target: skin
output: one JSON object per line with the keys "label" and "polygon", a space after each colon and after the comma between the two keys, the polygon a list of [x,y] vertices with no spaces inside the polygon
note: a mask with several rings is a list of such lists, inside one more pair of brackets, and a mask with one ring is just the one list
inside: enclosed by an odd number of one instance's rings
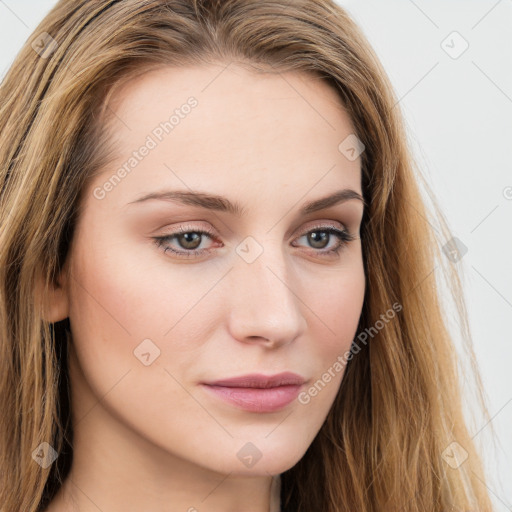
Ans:
{"label": "skin", "polygon": [[[355,198],[309,215],[299,215],[301,205],[347,187],[362,195],[360,159],[348,160],[337,147],[354,129],[334,90],[322,81],[298,72],[257,74],[233,63],[221,72],[225,65],[160,69],[136,78],[120,89],[111,106],[115,115],[111,134],[116,143],[116,160],[95,177],[85,194],[78,223],[63,271],[48,300],[48,321],[70,318],[72,333],[69,368],[72,390],[75,459],[69,476],[48,511],[129,511],[268,512],[271,478],[291,468],[301,459],[325,420],[340,387],[342,370],[306,405],[296,400],[277,412],[258,413],[241,410],[207,393],[199,383],[253,373],[273,374],[290,370],[305,377],[307,391],[352,343],[363,305],[365,282],[360,238],[348,242],[336,256],[320,254],[340,243],[335,234],[316,244],[306,234],[319,226],[334,226],[358,237],[364,205]],[[193,95],[199,103],[139,164],[101,200],[93,195],[144,142],[149,133]],[[129,204],[145,194],[163,190],[192,190],[221,195],[242,205],[244,216],[161,200]],[[214,239],[203,234],[199,248],[212,251],[185,260],[157,246],[152,237],[168,235],[182,227],[188,231],[209,228],[216,234]],[[147,367],[133,353],[144,339],[151,339],[161,352]],[[248,237],[253,237],[264,251],[250,264],[235,249]],[[252,467],[245,467],[236,454],[250,441],[262,456]],[[176,237],[166,245],[182,251],[188,248]]]}

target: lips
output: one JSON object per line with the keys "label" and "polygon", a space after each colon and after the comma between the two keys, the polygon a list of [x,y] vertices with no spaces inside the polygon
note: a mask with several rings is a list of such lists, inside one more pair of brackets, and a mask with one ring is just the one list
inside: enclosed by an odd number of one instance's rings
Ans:
{"label": "lips", "polygon": [[306,380],[299,375],[291,372],[285,372],[271,376],[267,376],[260,374],[253,374],[210,382],[205,382],[206,385],[227,387],[236,388],[257,388],[262,389],[290,385],[302,385]]}
{"label": "lips", "polygon": [[275,412],[285,407],[295,400],[305,380],[299,375],[289,372],[284,372],[276,375],[270,376],[255,374],[203,383],[204,388],[211,394],[223,401],[249,412],[266,413]]}

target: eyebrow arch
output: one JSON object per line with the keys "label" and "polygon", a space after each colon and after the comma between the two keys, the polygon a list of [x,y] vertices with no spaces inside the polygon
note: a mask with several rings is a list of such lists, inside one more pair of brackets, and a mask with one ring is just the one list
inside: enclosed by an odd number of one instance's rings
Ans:
{"label": "eyebrow arch", "polygon": [[[146,194],[138,199],[127,204],[137,204],[151,200],[160,200],[170,202],[178,202],[183,204],[197,206],[203,208],[222,212],[226,212],[241,217],[244,213],[244,209],[239,203],[230,201],[224,197],[197,191],[165,191]],[[306,215],[354,199],[361,201],[363,205],[367,205],[364,199],[357,191],[350,189],[342,189],[326,197],[311,201],[302,206],[300,210],[300,215]]]}

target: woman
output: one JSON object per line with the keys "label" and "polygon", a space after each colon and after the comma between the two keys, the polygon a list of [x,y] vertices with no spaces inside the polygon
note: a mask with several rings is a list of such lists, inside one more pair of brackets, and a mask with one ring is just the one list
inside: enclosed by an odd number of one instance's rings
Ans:
{"label": "woman", "polygon": [[453,349],[432,270],[445,266],[466,335],[467,327],[458,276],[452,262],[442,259],[437,244],[451,238],[439,211],[443,240],[437,240],[429,225],[393,90],[369,43],[342,8],[327,0],[266,1],[134,0],[60,1],[42,22],[8,71],[0,90],[1,250],[1,448],[2,460],[1,511],[136,510],[167,511],[444,511],[491,510],[481,463],[464,420]]}

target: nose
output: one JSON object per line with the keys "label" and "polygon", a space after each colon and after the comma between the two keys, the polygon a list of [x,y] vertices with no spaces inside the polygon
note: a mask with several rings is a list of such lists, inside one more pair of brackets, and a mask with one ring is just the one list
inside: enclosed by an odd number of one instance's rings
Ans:
{"label": "nose", "polygon": [[242,260],[237,261],[234,268],[229,274],[230,283],[229,318],[229,329],[232,336],[237,340],[244,343],[259,343],[268,347],[278,347],[292,342],[305,331],[307,324],[302,312],[304,304],[297,287],[296,279],[294,279],[281,256],[272,257],[266,249],[256,260],[249,264]]}

